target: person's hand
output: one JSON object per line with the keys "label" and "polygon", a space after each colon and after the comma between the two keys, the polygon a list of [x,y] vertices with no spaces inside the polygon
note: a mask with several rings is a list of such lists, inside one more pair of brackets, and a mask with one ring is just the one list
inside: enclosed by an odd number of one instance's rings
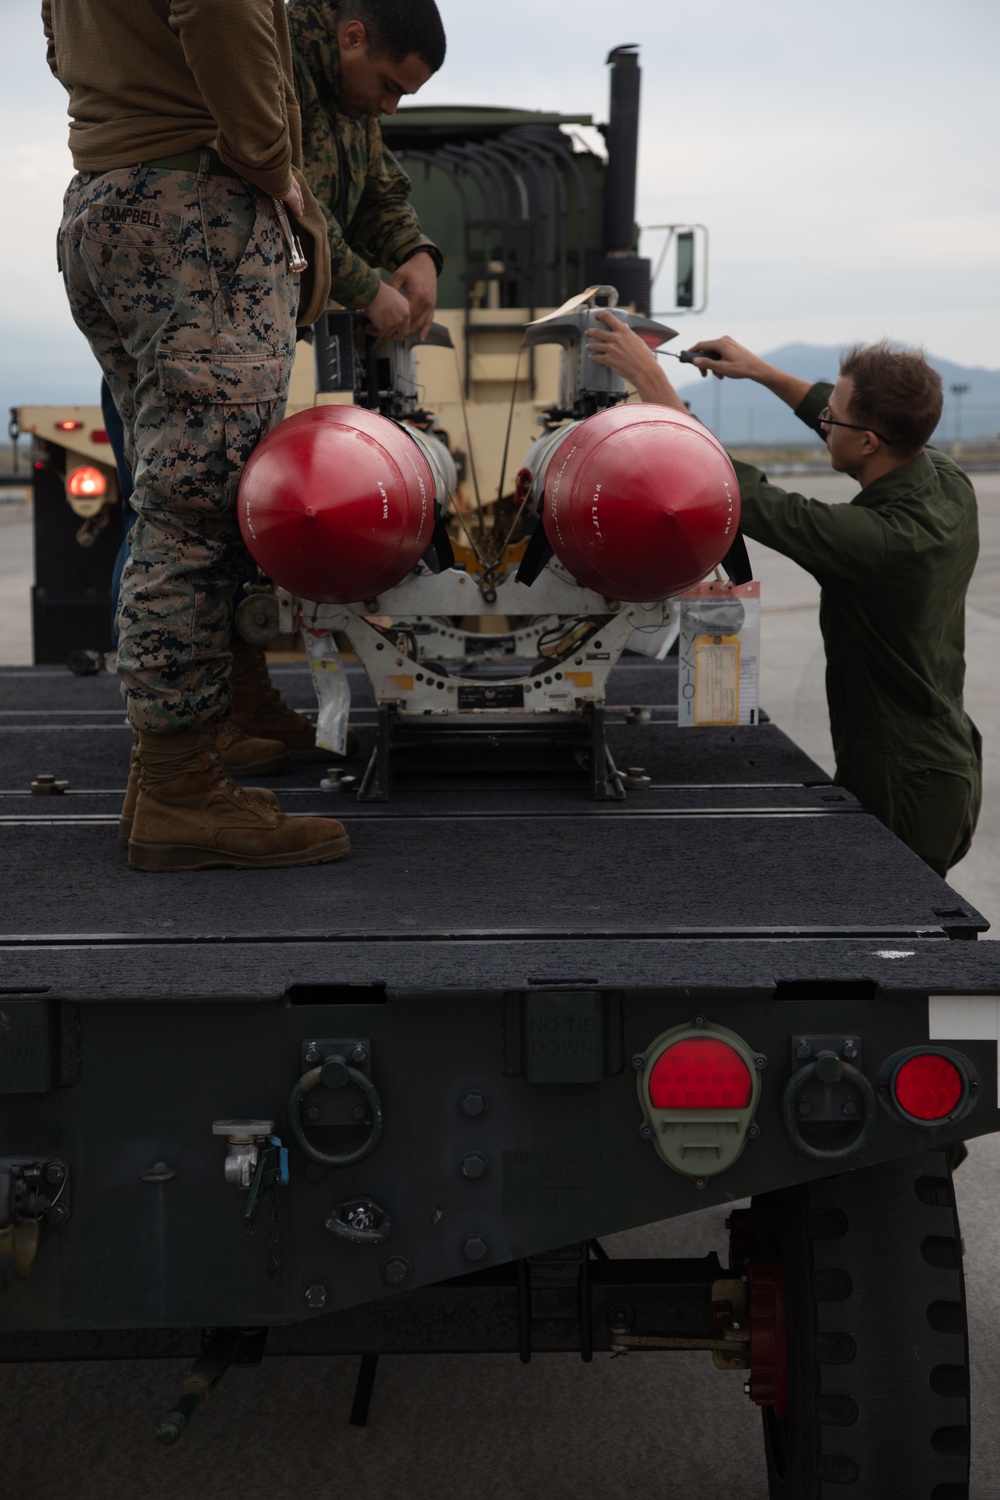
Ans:
{"label": "person's hand", "polygon": [[598,309],[595,315],[602,326],[587,330],[587,352],[594,361],[611,369],[628,380],[638,389],[649,378],[651,370],[658,368],[652,351],[635,331],[606,309]]}
{"label": "person's hand", "polygon": [[293,178],[289,190],[281,195],[281,199],[287,206],[295,218],[302,219],[304,211],[304,201],[301,187]]}
{"label": "person's hand", "polygon": [[730,335],[715,339],[702,340],[690,346],[690,353],[700,357],[692,361],[703,375],[711,373],[720,378],[761,380],[761,376],[773,369],[766,362],[738,343]]}
{"label": "person's hand", "polygon": [[409,325],[406,332],[418,334],[421,342],[425,340],[432,324],[436,307],[437,275],[434,259],[429,253],[418,252],[403,263],[393,274],[390,285],[406,296],[409,309]]}
{"label": "person's hand", "polygon": [[395,287],[386,282],[380,282],[379,289],[373,301],[363,310],[368,319],[366,331],[381,339],[397,339],[405,337],[410,328],[411,312],[409,301]]}
{"label": "person's hand", "polygon": [[598,309],[595,315],[601,326],[587,329],[587,353],[597,364],[604,365],[625,378],[634,386],[642,401],[670,406],[680,410],[685,408],[651,349],[636,332],[606,309]]}

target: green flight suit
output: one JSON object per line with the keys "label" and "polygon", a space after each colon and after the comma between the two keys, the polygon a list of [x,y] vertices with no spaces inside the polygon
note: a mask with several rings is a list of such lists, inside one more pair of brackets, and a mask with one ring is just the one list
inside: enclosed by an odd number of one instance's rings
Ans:
{"label": "green flight suit", "polygon": [[[963,710],[965,597],[979,551],[976,497],[967,475],[945,454],[930,447],[914,459],[871,483],[847,504],[829,504],[781,490],[754,466],[734,460],[741,491],[743,530],[748,537],[786,555],[815,576],[821,585],[820,621],[827,657],[826,685],[838,781],[941,875],[968,851],[982,800],[978,733]],[[795,414],[814,430],[833,386],[814,384]]]}
{"label": "green flight suit", "polygon": [[423,233],[410,199],[410,181],[384,143],[378,119],[352,119],[338,112],[341,90],[341,66],[335,27],[339,0],[291,0],[286,11],[292,46],[294,81],[302,116],[303,173],[326,218],[330,243],[333,299],[347,309],[360,310],[372,303],[380,285],[376,266],[392,272],[419,250],[429,251],[439,272],[443,261],[440,251]]}

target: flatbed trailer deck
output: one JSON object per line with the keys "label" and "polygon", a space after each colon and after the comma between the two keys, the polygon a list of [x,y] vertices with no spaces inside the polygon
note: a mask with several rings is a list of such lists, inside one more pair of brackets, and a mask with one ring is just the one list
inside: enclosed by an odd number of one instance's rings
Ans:
{"label": "flatbed trailer deck", "polygon": [[[920,1308],[961,1297],[960,1266],[931,1268],[908,1301],[896,1257],[915,1243],[957,1241],[946,1148],[999,1127],[996,1042],[1000,949],[976,941],[985,919],[871,818],[775,727],[678,729],[674,666],[627,657],[613,675],[606,736],[617,765],[648,776],[621,801],[593,801],[582,771],[514,768],[501,752],[491,771],[399,771],[387,804],[320,787],[319,765],[268,778],[287,811],[341,816],[354,841],[346,860],[308,869],[151,875],[130,870],[115,833],[131,748],[115,678],[50,668],[1,668],[0,805],[5,870],[0,958],[0,1107],[8,1173],[56,1161],[66,1177],[41,1220],[28,1276],[4,1252],[0,1360],[191,1353],[220,1373],[235,1355],[416,1349],[631,1350],[703,1347],[749,1373],[750,1394],[764,1408],[773,1494],[820,1495],[824,1440],[874,1488],[910,1441],[862,1425],[825,1427],[799,1489],[782,1489],[773,1433],[817,1402],[808,1350],[780,1358],[793,1394],[769,1403],[761,1360],[740,1328],[739,1297],[762,1266],[784,1261],[790,1319],[821,1330],[828,1304],[810,1300],[801,1249],[775,1207],[807,1193],[809,1206],[854,1204],[860,1240],[846,1252],[865,1303],[850,1315],[878,1331],[871,1372],[896,1351],[902,1368],[918,1317],[928,1369],[961,1364],[965,1324],[929,1332]],[[742,1040],[759,1084],[742,1148],[723,1170],[680,1170],[657,1151],[636,1083],[664,1037],[694,1029]],[[600,1237],[709,1206],[754,1199],[757,1224],[736,1213],[731,1262],[606,1262]],[[932,1048],[958,1059],[964,1098],[943,1120],[907,1119],[886,1093],[894,1064]],[[248,1192],[225,1174],[234,1135],[212,1125],[244,1121],[290,1148],[286,1187],[273,1171],[248,1234]],[[910,1414],[927,1428],[920,1483],[951,1483],[962,1456],[934,1448],[933,1433],[967,1424],[951,1394],[947,1425],[918,1381]],[[363,757],[374,744],[375,710],[362,674],[349,666]],[[313,699],[307,668],[292,664],[272,669],[287,700],[305,710]],[[854,1061],[835,1082],[795,1078],[830,1047]],[[299,1088],[331,1056],[354,1071]],[[788,1119],[789,1104],[816,1096],[819,1120]],[[43,776],[70,783],[61,794],[31,788]],[[851,1095],[854,1065],[871,1087]]]}

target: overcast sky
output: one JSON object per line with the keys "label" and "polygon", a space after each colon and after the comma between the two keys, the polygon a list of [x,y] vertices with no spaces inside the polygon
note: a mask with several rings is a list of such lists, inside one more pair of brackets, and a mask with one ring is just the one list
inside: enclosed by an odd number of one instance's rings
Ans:
{"label": "overcast sky", "polygon": [[[1000,213],[996,159],[1000,128],[1000,0],[614,0],[502,0],[497,4],[438,0],[450,39],[446,67],[420,92],[420,102],[492,104],[608,116],[607,52],[618,44],[639,43],[643,87],[637,216],[640,223],[705,222],[711,233],[710,301],[706,313],[681,325],[684,340],[728,332],[761,352],[791,341],[836,345],[888,335],[965,364],[1000,369]],[[0,165],[5,190],[0,218],[0,408],[33,401],[96,400],[97,380],[89,350],[69,319],[53,253],[62,195],[72,170],[66,146],[65,95],[46,70],[38,0],[0,0],[3,87]]]}

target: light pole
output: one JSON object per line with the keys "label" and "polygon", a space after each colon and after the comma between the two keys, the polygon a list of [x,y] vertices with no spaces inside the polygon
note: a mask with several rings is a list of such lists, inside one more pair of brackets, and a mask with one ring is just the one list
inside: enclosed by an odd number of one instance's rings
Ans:
{"label": "light pole", "polygon": [[961,399],[969,390],[969,383],[955,383],[950,386],[950,392],[955,398],[955,415],[953,448],[956,453],[960,452],[961,438]]}

